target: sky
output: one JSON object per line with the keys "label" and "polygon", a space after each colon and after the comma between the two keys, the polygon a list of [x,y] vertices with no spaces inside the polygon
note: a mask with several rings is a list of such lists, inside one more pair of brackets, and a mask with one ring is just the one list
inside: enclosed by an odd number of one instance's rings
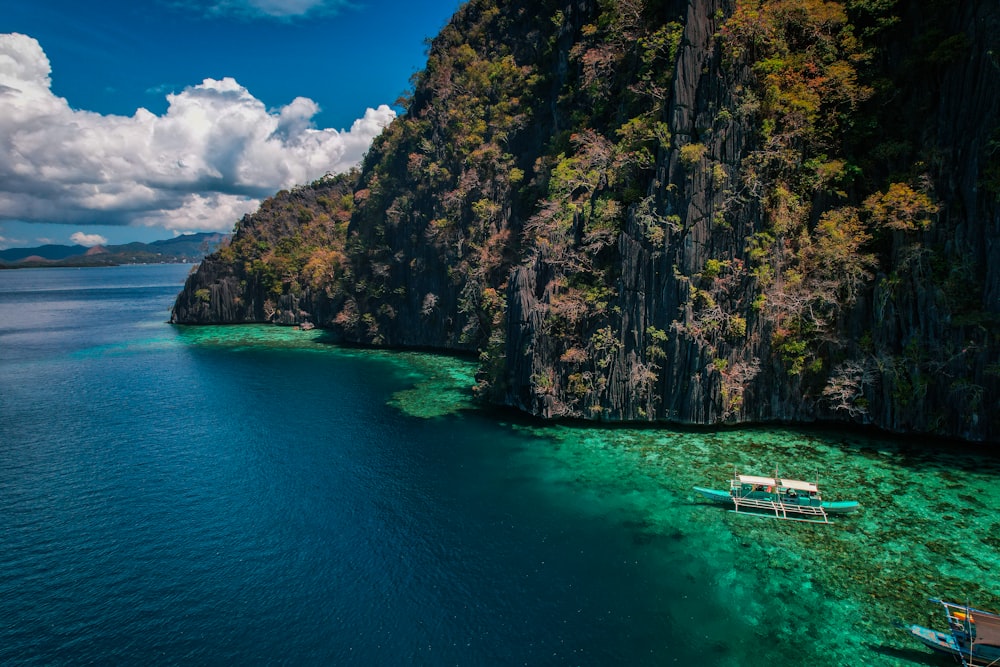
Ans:
{"label": "sky", "polygon": [[428,39],[436,35],[463,2],[459,0],[0,0],[0,248],[31,247],[48,243],[92,245],[158,240],[184,233],[232,230],[235,222],[275,192],[356,166],[379,131],[401,111],[395,102],[410,90],[410,77],[425,66]]}

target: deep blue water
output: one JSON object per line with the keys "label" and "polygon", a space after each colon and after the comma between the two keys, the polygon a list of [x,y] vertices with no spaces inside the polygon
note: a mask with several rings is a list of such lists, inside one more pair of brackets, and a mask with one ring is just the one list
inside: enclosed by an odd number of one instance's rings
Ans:
{"label": "deep blue water", "polygon": [[168,265],[103,269],[20,270],[0,273],[0,487],[4,541],[0,565],[0,663],[473,664],[636,662],[667,650],[667,633],[649,631],[645,620],[664,591],[655,572],[623,562],[615,545],[629,537],[600,521],[548,506],[507,464],[505,451],[525,446],[521,439],[480,414],[436,421],[407,416],[386,403],[394,391],[411,386],[406,364],[330,350],[204,348],[186,343],[184,330],[164,323],[188,268]]}
{"label": "deep blue water", "polygon": [[[938,473],[915,465],[912,453],[882,442],[772,431],[693,434],[542,426],[468,404],[471,367],[464,361],[419,354],[347,350],[324,344],[320,333],[270,327],[180,328],[165,323],[189,267],[166,266],[0,271],[0,664],[585,665],[769,665],[793,653],[803,665],[935,664],[884,623],[889,611],[928,621],[926,595],[996,593],[989,542],[943,536],[972,550],[958,563],[905,555],[935,524],[885,512],[925,511],[935,497],[894,504],[865,489],[874,475],[884,482]],[[735,516],[699,502],[690,494],[691,483],[724,482],[733,464],[750,465],[807,462],[810,470],[834,471],[842,490],[865,504],[863,516],[820,528]],[[965,482],[992,488],[997,468],[979,460],[965,463]],[[994,517],[1000,502],[983,490],[984,518]],[[947,477],[964,464],[958,460],[939,471]]]}

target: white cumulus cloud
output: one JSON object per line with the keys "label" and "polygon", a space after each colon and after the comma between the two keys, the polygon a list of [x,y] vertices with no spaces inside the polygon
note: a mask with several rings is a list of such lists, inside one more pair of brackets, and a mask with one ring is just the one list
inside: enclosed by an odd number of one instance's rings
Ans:
{"label": "white cumulus cloud", "polygon": [[49,60],[36,39],[20,34],[0,34],[0,219],[86,224],[139,224],[176,230],[229,231],[240,216],[257,208],[260,199],[283,189],[315,180],[328,172],[338,173],[358,164],[375,136],[396,116],[388,105],[370,109],[347,130],[317,129],[312,120],[319,109],[314,101],[300,96],[280,109],[270,110],[233,78],[209,79],[167,97],[169,107],[161,117],[141,108],[129,117],[75,110],[51,92]]}
{"label": "white cumulus cloud", "polygon": [[90,247],[98,245],[106,245],[108,242],[107,238],[98,234],[89,234],[82,232],[76,232],[69,238],[76,244]]}

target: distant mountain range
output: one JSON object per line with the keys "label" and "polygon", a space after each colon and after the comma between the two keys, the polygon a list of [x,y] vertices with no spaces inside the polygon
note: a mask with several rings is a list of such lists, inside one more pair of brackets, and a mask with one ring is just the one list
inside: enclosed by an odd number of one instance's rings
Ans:
{"label": "distant mountain range", "polygon": [[109,266],[126,264],[173,263],[192,263],[200,261],[204,256],[214,251],[229,235],[218,233],[194,233],[148,243],[135,242],[126,244],[88,247],[80,245],[46,245],[30,248],[14,248],[0,251],[0,268],[20,268],[50,266]]}

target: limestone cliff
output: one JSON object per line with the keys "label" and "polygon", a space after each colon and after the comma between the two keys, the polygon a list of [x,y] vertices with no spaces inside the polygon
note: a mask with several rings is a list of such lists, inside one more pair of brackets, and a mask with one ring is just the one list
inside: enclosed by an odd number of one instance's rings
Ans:
{"label": "limestone cliff", "polygon": [[404,114],[374,142],[360,171],[279,194],[239,224],[232,244],[205,260],[176,301],[172,320],[181,323],[313,321],[348,342],[477,352],[482,363],[476,391],[482,398],[546,417],[704,424],[840,420],[902,433],[924,433],[993,442],[1000,440],[1000,340],[1000,203],[1000,9],[995,2],[752,0],[471,0],[435,40]]}

